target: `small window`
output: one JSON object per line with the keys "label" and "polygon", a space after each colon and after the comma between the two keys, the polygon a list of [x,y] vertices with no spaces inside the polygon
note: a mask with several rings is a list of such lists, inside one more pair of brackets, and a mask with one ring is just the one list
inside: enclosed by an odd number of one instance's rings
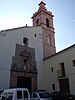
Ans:
{"label": "small window", "polygon": [[26,44],[28,44],[28,40],[25,36],[23,39],[23,43]]}
{"label": "small window", "polygon": [[55,84],[53,82],[52,86],[52,89],[55,90]]}
{"label": "small window", "polygon": [[51,67],[51,72],[53,72],[53,67]]}
{"label": "small window", "polygon": [[36,33],[35,36],[36,38]]}
{"label": "small window", "polygon": [[24,100],[26,98],[28,98],[28,92],[27,91],[23,91],[24,96]]}
{"label": "small window", "polygon": [[22,99],[22,91],[17,91],[17,99]]}
{"label": "small window", "polygon": [[72,60],[73,64],[74,67],[75,65],[75,60]]}

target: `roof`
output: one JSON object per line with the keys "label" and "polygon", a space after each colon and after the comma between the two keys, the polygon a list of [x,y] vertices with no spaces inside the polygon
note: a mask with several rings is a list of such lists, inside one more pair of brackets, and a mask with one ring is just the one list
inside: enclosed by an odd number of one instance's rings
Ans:
{"label": "roof", "polygon": [[39,27],[42,27],[40,26],[21,26],[23,27],[18,27],[9,29],[1,30],[0,33],[5,31],[9,31],[18,29],[27,28]]}
{"label": "roof", "polygon": [[44,60],[49,59],[50,58],[63,52],[74,47],[75,47],[75,44],[74,44],[70,46],[54,54],[48,57],[43,59]]}
{"label": "roof", "polygon": [[46,5],[42,0],[38,5],[40,6],[42,4]]}
{"label": "roof", "polygon": [[28,89],[26,88],[13,88],[11,89],[5,89],[4,92],[13,92],[19,90],[27,90],[28,92]]}

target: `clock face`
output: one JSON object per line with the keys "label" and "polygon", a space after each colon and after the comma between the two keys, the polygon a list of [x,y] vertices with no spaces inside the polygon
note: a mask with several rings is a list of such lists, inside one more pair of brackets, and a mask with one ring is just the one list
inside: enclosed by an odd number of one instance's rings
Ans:
{"label": "clock face", "polygon": [[41,40],[43,38],[43,34],[41,33],[39,33],[38,36]]}

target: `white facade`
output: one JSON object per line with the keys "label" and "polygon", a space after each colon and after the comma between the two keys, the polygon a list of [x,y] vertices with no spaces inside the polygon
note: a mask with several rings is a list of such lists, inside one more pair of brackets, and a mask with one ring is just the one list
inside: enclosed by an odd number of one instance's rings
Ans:
{"label": "white facade", "polygon": [[55,32],[53,23],[53,19],[54,15],[53,16],[52,12],[48,11],[47,10],[45,6],[46,5],[42,0],[39,4],[39,8],[37,12],[34,13],[32,17],[33,21],[33,26],[31,27],[25,26],[27,27],[22,27],[0,31],[0,89],[3,90],[6,88],[9,88],[10,80],[10,72],[12,61],[12,56],[15,56],[15,51],[16,43],[23,45],[24,45],[23,42],[23,37],[24,37],[28,38],[29,42],[28,41],[28,46],[35,49],[35,59],[37,63],[37,73],[38,71],[37,78],[37,89],[44,89],[45,87],[44,80],[45,82],[45,72],[44,74],[45,70],[44,67],[43,58],[45,58],[56,53],[55,40]]}
{"label": "white facade", "polygon": [[37,85],[39,86],[37,86],[39,90],[40,88],[43,89],[44,87],[44,76],[43,61],[43,41],[41,37],[41,39],[38,37],[39,33],[42,33],[42,28],[40,27],[19,27],[21,28],[10,29],[3,31],[0,32],[0,90],[5,90],[3,89],[9,88],[10,78],[10,71],[12,60],[12,55],[13,57],[15,55],[15,51],[16,43],[23,45],[24,45],[23,42],[23,37],[27,37],[29,40],[28,46],[34,48],[35,50],[35,59],[37,62],[37,70],[38,72],[37,77],[38,81]]}
{"label": "white facade", "polygon": [[[75,45],[72,45],[72,46],[65,49],[59,52],[52,56],[47,58],[48,59],[44,59],[45,69],[45,89],[50,92],[52,92],[53,91],[52,84],[55,84],[54,89],[55,87],[54,91],[60,91],[61,89],[59,80],[63,80],[68,79],[69,85],[69,87],[70,93],[75,95]],[[61,72],[62,72],[62,69],[60,65],[63,64],[64,62],[64,67],[63,65],[65,72],[64,76]],[[64,84],[67,84],[63,82],[62,86],[64,89]],[[64,90],[66,89],[67,85],[66,86]]]}

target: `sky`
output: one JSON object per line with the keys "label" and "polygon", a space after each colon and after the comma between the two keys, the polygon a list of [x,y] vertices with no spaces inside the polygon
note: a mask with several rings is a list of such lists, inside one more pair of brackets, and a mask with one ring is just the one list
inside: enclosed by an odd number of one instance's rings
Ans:
{"label": "sky", "polygon": [[[52,12],[54,16],[54,21],[53,19],[55,31],[55,40],[56,50],[57,52],[62,50],[74,44],[75,44],[75,0],[41,0],[44,1],[46,3],[46,7],[48,11]],[[0,0],[0,30],[10,29],[13,28],[25,26],[27,24],[28,26],[32,26],[32,20],[31,18],[34,12],[35,13],[38,9],[38,4],[42,1],[40,0]]]}

